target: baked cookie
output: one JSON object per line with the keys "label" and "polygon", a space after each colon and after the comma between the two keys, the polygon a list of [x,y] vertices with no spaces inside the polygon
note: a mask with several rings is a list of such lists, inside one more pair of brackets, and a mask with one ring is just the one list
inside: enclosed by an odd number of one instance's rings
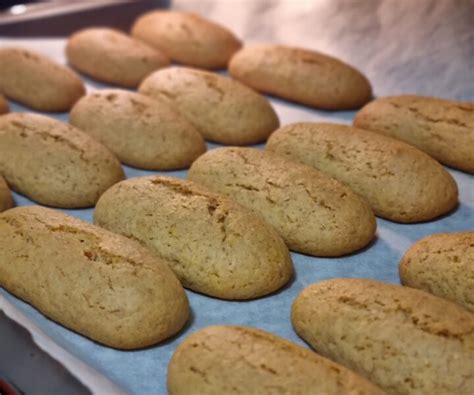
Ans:
{"label": "baked cookie", "polygon": [[154,170],[164,170],[186,168],[199,156],[206,151],[206,145],[200,133],[181,114],[176,111],[166,102],[129,91],[116,89],[106,89],[93,92],[80,99],[72,109],[70,115],[70,123],[85,132],[105,145],[124,163],[139,168]]}
{"label": "baked cookie", "polygon": [[465,232],[443,233],[428,236],[417,242],[406,252],[400,263],[400,278],[403,285],[423,290],[460,304],[470,311],[474,313],[474,230]]}
{"label": "baked cookie", "polygon": [[271,133],[279,126],[279,120],[268,100],[251,89],[233,80],[214,73],[183,67],[172,67],[155,72],[143,81],[139,88],[139,92],[150,97],[165,100],[174,107],[193,124],[205,139],[227,145],[242,145],[255,144],[266,140]]}
{"label": "baked cookie", "polygon": [[0,93],[0,115],[7,113],[10,111],[8,103],[2,95]]}
{"label": "baked cookie", "polygon": [[241,46],[241,42],[228,30],[222,26],[193,13],[177,11],[153,11],[140,16],[135,22],[131,31],[132,36],[162,51],[174,61],[186,65],[207,69],[214,69],[225,68],[230,58]]}
{"label": "baked cookie", "polygon": [[234,55],[229,64],[229,71],[232,77],[257,90],[313,107],[330,110],[341,110],[359,108],[370,100],[372,96],[372,92],[370,84],[366,77],[353,67],[337,59],[315,51],[277,45],[258,45],[243,48]]}
{"label": "baked cookie", "polygon": [[353,372],[302,347],[264,331],[248,327],[228,326],[209,326],[189,336],[179,345],[170,362],[168,369],[168,390],[171,395],[187,395],[194,394],[219,395],[223,394],[230,395],[294,394],[305,395],[323,394],[328,395],[383,394],[384,392]]}
{"label": "baked cookie", "polygon": [[274,229],[255,214],[224,196],[212,193],[192,182],[169,177],[153,176],[132,178],[117,184],[104,193],[97,204],[94,214],[94,222],[98,225],[112,231],[138,240],[159,256],[168,261],[170,266],[184,286],[198,292],[224,299],[246,299],[259,297],[277,290],[289,281],[293,272],[292,263],[287,247]]}
{"label": "baked cookie", "polygon": [[69,63],[83,73],[99,81],[130,88],[135,88],[148,75],[157,69],[167,66],[170,62],[168,58],[158,50],[115,29],[102,27],[100,28],[87,28],[73,34],[67,42],[66,53]]}
{"label": "baked cookie", "polygon": [[470,173],[474,173],[474,103],[461,102],[428,97],[408,95],[384,97],[371,102],[357,113],[354,119],[354,126],[374,131],[406,142],[424,151],[442,163]]}
{"label": "baked cookie", "polygon": [[93,206],[103,192],[115,183],[124,178],[124,173],[117,158],[104,146],[77,128],[43,115],[28,113],[10,113],[0,117],[0,171],[12,189],[43,205],[66,208],[76,208]]}
{"label": "baked cookie", "polygon": [[44,56],[29,50],[18,48],[0,48],[0,91],[9,98],[35,110],[55,112],[68,111],[79,98],[85,94],[85,88],[79,76],[68,68],[55,62]]}
{"label": "baked cookie", "polygon": [[267,150],[315,168],[343,182],[368,201],[376,215],[394,221],[407,223],[431,220],[452,210],[458,203],[458,190],[455,180],[437,161],[421,151],[403,142],[375,133],[339,124],[323,123],[297,123],[284,126],[273,133],[266,145]]}
{"label": "baked cookie", "polygon": [[317,256],[339,256],[353,252],[365,246],[373,239],[376,226],[374,214],[367,203],[350,189],[337,181],[310,167],[290,161],[274,154],[254,149],[229,147],[216,149],[209,151],[194,162],[188,173],[190,179],[216,192],[224,194],[260,215],[276,229],[290,248],[296,251]]}
{"label": "baked cookie", "polygon": [[87,337],[108,346],[123,349],[134,349],[149,346],[162,341],[179,331],[185,323],[189,314],[189,306],[184,290],[166,263],[138,243],[57,211],[37,206],[16,207],[0,215],[0,286],[36,308],[47,317]]}
{"label": "baked cookie", "polygon": [[368,279],[340,279],[319,282],[308,287],[299,294],[292,306],[292,323],[297,333],[321,354],[361,374],[391,394],[469,394],[474,386],[474,315],[455,304],[421,291],[407,287],[402,287]]}

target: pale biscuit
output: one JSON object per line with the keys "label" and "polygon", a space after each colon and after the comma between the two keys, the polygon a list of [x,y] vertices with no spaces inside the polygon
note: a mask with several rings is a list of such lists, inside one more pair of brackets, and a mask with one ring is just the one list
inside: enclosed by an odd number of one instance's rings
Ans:
{"label": "pale biscuit", "polygon": [[12,189],[39,203],[50,206],[68,208],[75,208],[92,206],[106,189],[124,178],[124,173],[117,158],[103,145],[75,127],[42,115],[30,113],[10,113],[0,117],[0,171]]}
{"label": "pale biscuit", "polygon": [[296,163],[271,153],[249,148],[240,148],[230,147],[211,150],[196,160],[193,164],[188,174],[189,179],[201,184],[213,191],[225,194],[260,215],[278,231],[290,249],[312,255],[321,256],[338,256],[350,253],[364,247],[373,239],[376,226],[374,214],[366,202],[346,186],[316,170],[308,166]]}
{"label": "pale biscuit", "polygon": [[372,96],[371,85],[364,75],[353,67],[333,57],[314,51],[277,45],[257,45],[243,48],[234,55],[229,64],[229,71],[232,77],[257,90],[310,106],[330,110],[339,110],[359,108],[370,100]]}
{"label": "pale biscuit", "polygon": [[107,89],[93,92],[80,99],[72,109],[70,115],[70,123],[95,138],[109,148],[123,163],[140,168],[154,170],[162,170],[177,169],[189,167],[196,158],[206,151],[206,145],[201,135],[187,120],[167,103],[137,93],[115,89]]}
{"label": "pale biscuit", "polygon": [[405,254],[400,263],[400,277],[402,284],[423,290],[460,304],[470,311],[474,313],[474,231],[445,233],[430,235],[415,243]]}
{"label": "pale biscuit", "polygon": [[378,385],[390,394],[469,394],[474,386],[474,315],[455,304],[418,290],[366,279],[333,279],[311,285],[301,292],[292,305],[292,323],[297,333],[321,354],[357,372]]}
{"label": "pale biscuit", "polygon": [[455,180],[437,161],[421,151],[403,142],[375,133],[339,124],[321,123],[297,123],[285,126],[273,133],[266,145],[267,150],[313,167],[343,182],[368,201],[376,215],[395,221],[407,223],[430,220],[451,211],[458,203],[458,190]]}
{"label": "pale biscuit", "polygon": [[172,67],[155,72],[143,81],[139,88],[140,93],[169,102],[173,106],[195,126],[205,139],[227,145],[245,145],[258,143],[266,140],[271,133],[279,126],[279,120],[269,101],[258,93],[234,80],[212,73],[184,67]]}
{"label": "pale biscuit", "polygon": [[189,336],[179,345],[170,362],[168,369],[168,390],[171,395],[241,395],[284,394],[312,395],[316,394],[333,395],[343,395],[384,394],[384,392],[355,373],[304,348],[272,334],[254,328],[233,326],[209,326]]}
{"label": "pale biscuit", "polygon": [[474,103],[461,102],[421,96],[406,95],[402,96],[383,97],[371,102],[357,113],[354,122],[355,126],[376,132],[402,140],[424,151],[442,163],[470,173],[474,173]]}
{"label": "pale biscuit", "polygon": [[94,221],[97,225],[139,241],[155,253],[169,262],[170,266],[185,287],[209,295],[225,299],[246,299],[259,297],[275,291],[288,282],[293,272],[291,259],[287,247],[274,229],[255,214],[224,196],[212,193],[192,182],[169,177],[152,176],[132,178],[117,184],[104,193],[97,204],[94,214]]}
{"label": "pale biscuit", "polygon": [[44,56],[30,50],[15,48],[0,48],[0,91],[7,97],[35,110],[56,112],[61,111],[68,111],[79,98],[85,94],[85,87],[77,74],[68,68],[55,62]]}
{"label": "pale biscuit", "polygon": [[7,184],[2,176],[0,176],[0,212],[2,212],[12,207],[13,205],[13,199],[10,191]]}
{"label": "pale biscuit", "polygon": [[140,16],[135,22],[131,31],[132,36],[152,46],[161,50],[174,61],[183,64],[206,69],[214,69],[225,68],[230,58],[241,46],[241,42],[226,28],[196,14],[177,11],[153,11]]}
{"label": "pale biscuit", "polygon": [[108,346],[123,349],[136,349],[156,344],[173,335],[183,327],[189,315],[188,303],[184,290],[166,263],[138,243],[57,211],[36,206],[14,208],[0,215],[0,286],[25,301],[31,304],[47,317],[83,335]]}
{"label": "pale biscuit", "polygon": [[167,66],[170,62],[168,58],[158,50],[117,30],[103,27],[83,29],[75,33],[69,38],[66,49],[67,59],[72,66],[83,73],[97,80],[125,87],[135,88],[147,75],[160,68]]}
{"label": "pale biscuit", "polygon": [[7,113],[10,111],[9,106],[7,101],[6,101],[4,96],[0,94],[0,115]]}

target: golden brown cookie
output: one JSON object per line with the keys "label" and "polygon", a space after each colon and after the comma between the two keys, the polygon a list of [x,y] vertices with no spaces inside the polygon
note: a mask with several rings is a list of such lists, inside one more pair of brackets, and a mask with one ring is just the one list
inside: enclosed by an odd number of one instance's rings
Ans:
{"label": "golden brown cookie", "polygon": [[155,253],[169,262],[170,266],[185,287],[209,295],[225,299],[246,299],[259,297],[275,291],[288,282],[293,272],[292,263],[287,247],[274,229],[255,214],[224,196],[212,193],[192,182],[169,177],[153,176],[133,178],[119,183],[104,193],[97,204],[94,214],[94,223],[111,231],[137,239]]}
{"label": "golden brown cookie", "polygon": [[337,181],[310,167],[290,161],[272,153],[249,148],[227,147],[209,151],[194,162],[188,174],[189,179],[201,184],[209,189],[229,196],[236,201],[260,215],[276,229],[290,248],[296,251],[318,256],[339,256],[353,252],[365,246],[373,239],[376,226],[374,214],[367,203],[350,189]]}
{"label": "golden brown cookie", "polygon": [[70,112],[70,123],[85,132],[105,145],[124,163],[135,167],[153,170],[164,170],[184,168],[189,167],[196,158],[206,151],[206,145],[200,133],[179,113],[172,108],[168,103],[129,91],[116,89],[105,89],[88,94],[79,100]]}
{"label": "golden brown cookie", "polygon": [[149,346],[162,341],[179,331],[185,323],[189,314],[188,302],[184,290],[166,263],[138,243],[57,211],[38,206],[17,207],[0,215],[0,286],[35,307],[47,317],[83,335],[108,346],[123,349],[134,349]]}
{"label": "golden brown cookie", "polygon": [[62,111],[68,111],[73,105],[85,92],[85,88],[80,78],[70,69],[53,61],[46,57],[33,51],[19,48],[0,48],[0,91],[7,97],[35,110],[55,112]]}
{"label": "golden brown cookie", "polygon": [[227,145],[244,145],[253,144],[264,141],[279,125],[278,117],[267,99],[251,89],[233,80],[214,73],[183,67],[172,67],[155,72],[143,81],[139,88],[139,92],[150,97],[164,100],[174,107],[193,124],[205,139]]}
{"label": "golden brown cookie", "polygon": [[93,206],[103,192],[115,183],[124,178],[124,173],[117,158],[104,146],[77,128],[43,115],[28,113],[13,113],[0,116],[0,171],[12,189],[43,205],[67,208],[75,208]]}
{"label": "golden brown cookie", "polygon": [[378,385],[390,394],[469,394],[474,386],[474,315],[455,304],[418,290],[366,279],[346,279],[340,278],[320,282],[309,286],[299,294],[292,306],[292,323],[297,333],[321,354],[357,372]]}
{"label": "golden brown cookie", "polygon": [[323,123],[297,123],[284,126],[273,133],[266,145],[267,150],[313,167],[343,182],[368,201],[376,215],[395,221],[407,223],[430,220],[451,211],[458,203],[458,192],[455,180],[437,161],[421,151],[403,142],[375,133],[339,124]]}
{"label": "golden brown cookie", "polygon": [[226,28],[196,14],[178,11],[153,11],[140,16],[135,22],[131,31],[132,36],[162,51],[175,62],[200,68],[211,69],[225,68],[230,58],[241,46],[241,42]]}
{"label": "golden brown cookie", "polygon": [[278,45],[258,45],[243,48],[234,55],[229,64],[229,71],[232,77],[257,90],[313,107],[331,110],[339,110],[359,108],[370,100],[372,96],[371,85],[364,75],[353,67],[337,59],[315,51]]}
{"label": "golden brown cookie", "polygon": [[103,27],[83,29],[75,33],[69,38],[66,49],[67,58],[70,64],[83,73],[97,80],[125,87],[135,88],[148,75],[155,70],[169,65],[169,59],[158,50],[117,30]]}
{"label": "golden brown cookie", "polygon": [[272,334],[254,328],[233,326],[209,326],[189,336],[179,345],[170,362],[168,369],[168,390],[171,395],[187,395],[196,394],[205,395],[240,395],[285,394],[312,395],[316,394],[333,395],[344,395],[383,394],[384,392],[355,373],[304,348]]}
{"label": "golden brown cookie", "polygon": [[441,233],[428,236],[416,242],[405,254],[400,263],[400,278],[403,285],[423,290],[460,304],[470,311],[474,313],[474,230],[465,232]]}
{"label": "golden brown cookie", "polygon": [[354,120],[354,126],[374,131],[404,141],[421,149],[442,163],[470,173],[474,173],[474,103],[461,102],[428,97],[409,95],[383,97],[373,101],[358,112]]}

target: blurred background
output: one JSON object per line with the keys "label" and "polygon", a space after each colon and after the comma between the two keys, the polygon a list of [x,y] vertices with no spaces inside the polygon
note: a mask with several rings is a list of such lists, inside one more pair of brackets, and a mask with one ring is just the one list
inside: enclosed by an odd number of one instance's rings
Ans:
{"label": "blurred background", "polygon": [[219,22],[231,29],[246,42],[276,42],[315,49],[337,57],[354,65],[364,71],[374,85],[376,95],[415,93],[469,101],[473,101],[474,61],[474,0],[227,0],[130,0],[126,1],[94,0],[76,0],[24,1],[0,0],[0,38],[21,37],[67,36],[82,27],[96,25],[112,26],[128,32],[134,19],[141,13],[158,7],[192,11]]}

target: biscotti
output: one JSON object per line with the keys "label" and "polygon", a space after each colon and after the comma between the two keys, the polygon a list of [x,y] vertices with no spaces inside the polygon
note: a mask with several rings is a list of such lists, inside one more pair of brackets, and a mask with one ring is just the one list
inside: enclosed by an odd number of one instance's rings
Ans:
{"label": "biscotti", "polygon": [[230,147],[211,150],[196,160],[187,175],[190,179],[216,192],[223,193],[262,216],[265,220],[275,227],[290,248],[296,251],[318,256],[338,256],[350,253],[364,247],[373,239],[376,226],[375,218],[368,204],[351,190],[339,182],[308,166],[296,163],[271,153],[249,148],[238,148]]}
{"label": "biscotti", "polygon": [[0,91],[7,97],[35,110],[56,112],[61,111],[68,111],[72,106],[85,92],[84,85],[76,73],[66,67],[56,63],[48,58],[33,51],[17,48],[1,48],[0,53]]}
{"label": "biscotti", "polygon": [[75,208],[92,206],[106,189],[124,178],[124,174],[117,158],[104,146],[83,132],[72,126],[42,115],[30,113],[10,113],[0,117],[0,171],[12,189],[39,203],[50,206],[68,208]]}
{"label": "biscotti", "polygon": [[266,145],[267,150],[313,167],[333,177],[346,184],[368,201],[376,215],[395,221],[407,223],[429,220],[449,212],[457,205],[458,199],[457,185],[453,178],[439,163],[423,152],[403,142],[375,133],[339,124],[321,123],[297,123],[285,126],[273,133]]}
{"label": "biscotti", "polygon": [[2,212],[12,207],[13,205],[13,199],[10,191],[7,184],[2,176],[0,174],[0,212]]}
{"label": "biscotti", "polygon": [[94,92],[80,99],[72,109],[70,115],[70,123],[95,138],[109,148],[123,163],[140,168],[154,170],[163,170],[176,169],[188,167],[194,160],[206,150],[205,142],[197,130],[181,115],[165,102],[153,99],[137,93],[115,89],[107,89]]}
{"label": "biscotti", "polygon": [[465,232],[445,233],[435,234],[424,238],[415,243],[406,253],[400,263],[400,277],[402,284],[410,287],[417,288],[458,303],[474,313],[474,230]]}
{"label": "biscotti", "polygon": [[173,335],[183,327],[189,315],[189,308],[184,290],[166,263],[136,242],[56,211],[37,206],[14,208],[0,215],[0,286],[35,307],[44,315],[68,328],[105,345],[121,349],[134,349],[153,345]]}
{"label": "biscotti", "polygon": [[253,144],[264,141],[280,124],[277,116],[267,99],[251,89],[231,79],[212,73],[184,67],[172,67],[155,72],[144,80],[139,88],[139,92],[154,98],[166,100],[187,118],[207,140],[228,145],[244,145]]}
{"label": "biscotti", "polygon": [[7,102],[4,97],[0,93],[0,115],[4,114],[9,112],[9,106]]}
{"label": "biscotti", "polygon": [[117,30],[109,28],[88,28],[75,33],[69,38],[66,49],[67,58],[70,64],[83,73],[97,80],[125,87],[135,88],[148,75],[155,70],[169,65],[169,59],[158,50]]}
{"label": "biscotti", "polygon": [[132,178],[117,184],[104,193],[97,204],[93,219],[96,224],[109,230],[132,238],[139,241],[155,253],[169,262],[170,266],[185,287],[209,295],[225,299],[247,299],[266,295],[278,289],[288,282],[292,275],[292,263],[287,247],[273,228],[249,210],[223,196],[212,193],[192,182],[169,177],[152,176]]}
{"label": "biscotti", "polygon": [[153,11],[140,16],[133,25],[131,32],[132,36],[162,51],[174,61],[183,64],[208,69],[214,69],[225,68],[231,56],[241,47],[241,43],[229,30],[198,15],[189,12],[169,11]]}
{"label": "biscotti", "polygon": [[408,96],[400,96],[384,97],[371,102],[357,113],[354,122],[355,126],[373,131],[402,140],[421,149],[442,163],[470,173],[474,173],[474,103],[468,103],[421,96]]}
{"label": "biscotti", "polygon": [[310,106],[323,109],[334,110],[352,109],[360,107],[369,101],[372,96],[371,86],[366,77],[353,67],[335,58],[314,51],[277,45],[257,45],[243,48],[232,57],[229,66],[231,76],[257,90]]}
{"label": "biscotti", "polygon": [[223,394],[230,395],[294,394],[303,395],[323,394],[327,395],[384,394],[382,390],[351,371],[304,348],[267,332],[253,328],[233,326],[209,326],[189,336],[179,345],[170,362],[168,369],[168,390],[170,395],[219,395]]}
{"label": "biscotti", "polygon": [[391,394],[469,394],[474,386],[474,315],[455,304],[427,293],[407,287],[402,287],[368,279],[333,279],[311,285],[301,292],[292,306],[292,322],[297,333],[321,354],[361,374]]}

